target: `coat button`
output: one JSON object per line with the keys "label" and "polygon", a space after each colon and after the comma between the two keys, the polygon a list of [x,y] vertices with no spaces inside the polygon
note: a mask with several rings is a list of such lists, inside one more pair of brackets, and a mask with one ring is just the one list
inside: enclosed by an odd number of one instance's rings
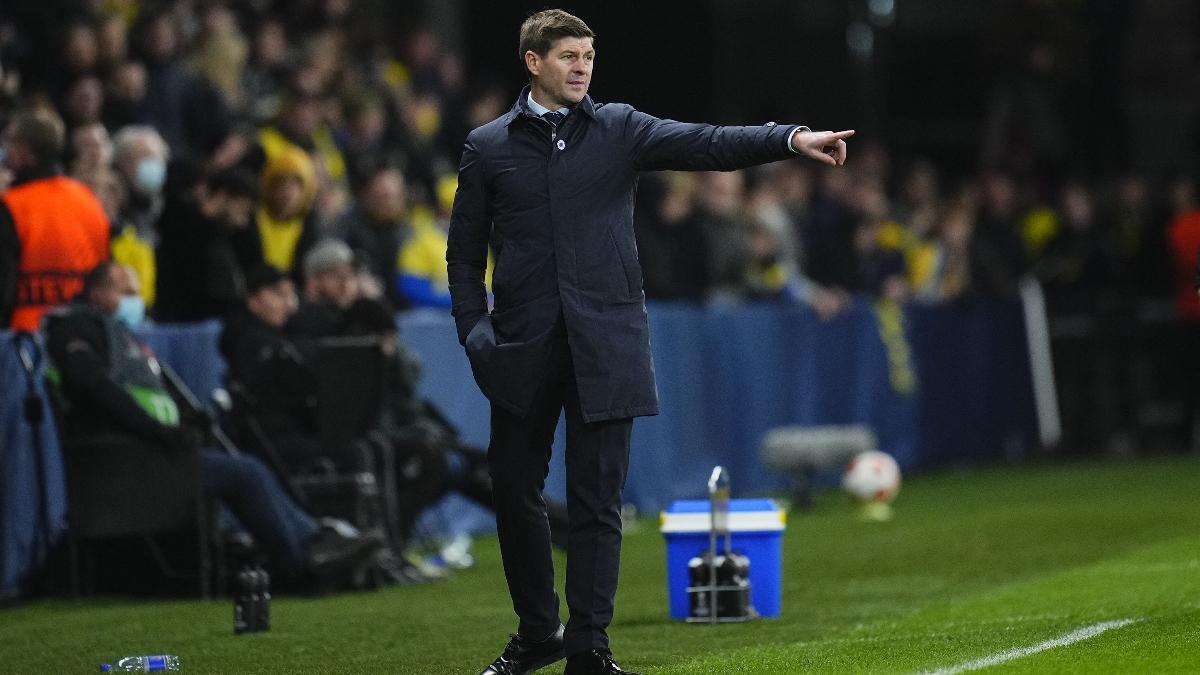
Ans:
{"label": "coat button", "polygon": [[777,123],[773,121],[766,123],[765,127],[766,126],[769,127],[773,127],[777,126]]}
{"label": "coat button", "polygon": [[557,141],[557,148],[560,150],[564,150],[566,145],[564,140],[561,139]]}

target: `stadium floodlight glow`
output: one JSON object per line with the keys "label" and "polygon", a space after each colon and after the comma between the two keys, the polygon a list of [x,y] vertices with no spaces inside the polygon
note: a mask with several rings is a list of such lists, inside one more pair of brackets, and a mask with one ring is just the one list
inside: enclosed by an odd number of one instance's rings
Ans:
{"label": "stadium floodlight glow", "polygon": [[866,23],[859,20],[848,25],[846,31],[846,37],[847,45],[852,54],[859,58],[866,59],[872,56],[874,48],[874,34],[873,29]]}
{"label": "stadium floodlight glow", "polygon": [[872,22],[877,26],[886,27],[892,25],[895,19],[895,0],[868,0],[868,9]]}

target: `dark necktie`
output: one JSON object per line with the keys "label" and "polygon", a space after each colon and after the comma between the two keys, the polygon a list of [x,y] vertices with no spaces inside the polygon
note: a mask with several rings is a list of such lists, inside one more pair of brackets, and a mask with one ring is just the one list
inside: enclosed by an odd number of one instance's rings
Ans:
{"label": "dark necktie", "polygon": [[542,115],[543,118],[556,128],[562,123],[566,116],[562,113],[555,111],[549,111]]}

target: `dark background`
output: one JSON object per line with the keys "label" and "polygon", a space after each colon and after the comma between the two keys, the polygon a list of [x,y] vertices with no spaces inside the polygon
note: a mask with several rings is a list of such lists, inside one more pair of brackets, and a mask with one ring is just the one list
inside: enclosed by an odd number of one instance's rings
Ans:
{"label": "dark background", "polygon": [[[691,2],[605,2],[563,1],[561,7],[584,18],[597,35],[597,65],[591,92],[596,100],[625,101],[659,116],[718,123],[757,123],[768,120],[797,121],[818,128],[857,128],[864,137],[884,140],[895,155],[926,155],[944,166],[968,169],[978,163],[990,105],[1000,93],[1029,77],[1028,54],[1037,45],[1048,45],[1054,53],[1054,67],[1040,79],[1059,103],[1070,147],[1087,148],[1067,162],[1069,172],[1092,174],[1123,170],[1131,163],[1146,162],[1163,172],[1193,165],[1196,150],[1194,121],[1178,156],[1138,157],[1136,140],[1122,137],[1129,124],[1122,100],[1142,88],[1125,86],[1141,60],[1155,62],[1178,75],[1160,86],[1186,99],[1190,85],[1198,84],[1195,36],[1200,33],[1199,14],[1191,2],[984,0],[805,1],[787,0],[702,0]],[[460,48],[473,81],[516,91],[524,82],[517,54],[517,30],[525,16],[548,5],[538,2],[464,2],[437,18],[459,17],[452,27],[431,25]],[[871,34],[871,50],[855,54],[847,43],[865,30]],[[413,11],[406,20],[420,20],[432,12]]]}

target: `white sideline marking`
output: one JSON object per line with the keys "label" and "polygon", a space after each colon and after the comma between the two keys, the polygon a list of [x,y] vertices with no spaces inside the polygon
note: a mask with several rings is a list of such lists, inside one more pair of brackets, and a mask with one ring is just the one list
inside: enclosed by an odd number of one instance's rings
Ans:
{"label": "white sideline marking", "polygon": [[1135,623],[1140,619],[1124,619],[1104,622],[1077,629],[1058,638],[1046,641],[1032,646],[1012,649],[997,653],[987,657],[934,671],[927,671],[926,675],[954,675],[968,671],[977,670],[1024,657],[1058,647],[1066,646],[1095,637],[1109,630],[1120,628]]}

